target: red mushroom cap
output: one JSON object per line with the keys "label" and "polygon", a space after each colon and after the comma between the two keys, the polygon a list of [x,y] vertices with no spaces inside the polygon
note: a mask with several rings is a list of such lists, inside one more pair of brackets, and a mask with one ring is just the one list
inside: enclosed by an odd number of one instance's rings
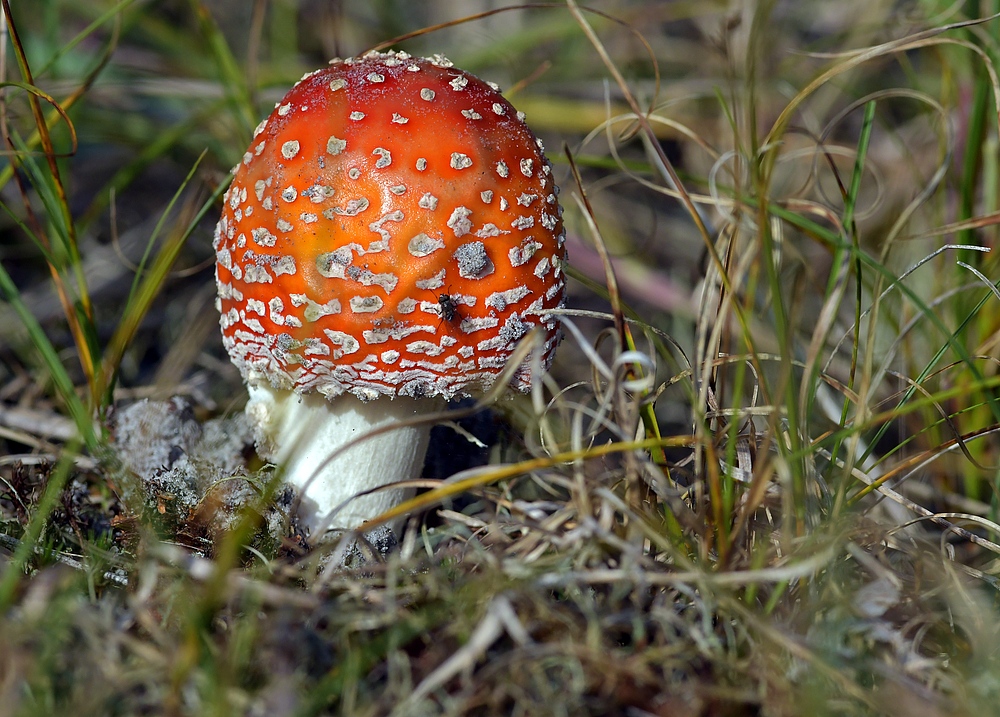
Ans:
{"label": "red mushroom cap", "polygon": [[[302,392],[316,390],[330,397],[349,391],[366,400],[380,395],[453,396],[489,387],[501,372],[517,341],[536,325],[545,328],[544,368],[550,363],[558,338],[557,320],[547,312],[563,304],[564,231],[549,162],[522,116],[491,86],[439,57],[421,59],[390,52],[343,60],[303,77],[258,128],[226,195],[224,212],[216,230],[217,277],[225,347],[244,378]],[[526,391],[531,377],[526,363],[513,379],[515,387]]]}

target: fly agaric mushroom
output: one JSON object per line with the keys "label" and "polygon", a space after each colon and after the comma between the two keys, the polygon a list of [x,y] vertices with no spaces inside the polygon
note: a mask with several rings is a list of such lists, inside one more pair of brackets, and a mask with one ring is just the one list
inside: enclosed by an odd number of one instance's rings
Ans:
{"label": "fly agaric mushroom", "polygon": [[[538,325],[544,330],[543,370],[550,364],[558,339],[557,319],[549,312],[563,303],[564,232],[549,163],[538,140],[496,86],[455,68],[445,57],[414,58],[400,51],[339,60],[302,78],[257,128],[252,144],[237,167],[215,235],[219,305],[225,347],[249,386],[247,413],[254,424],[260,454],[284,467],[284,478],[301,490],[300,518],[314,531],[335,508],[360,492],[418,476],[428,443],[429,425],[387,431],[343,451],[331,462],[328,456],[368,430],[439,409],[446,400],[488,389],[501,373],[518,340]],[[332,528],[353,529],[405,498],[401,490],[384,490],[352,500],[331,518]],[[531,384],[530,365],[518,367],[511,385],[524,392]]]}

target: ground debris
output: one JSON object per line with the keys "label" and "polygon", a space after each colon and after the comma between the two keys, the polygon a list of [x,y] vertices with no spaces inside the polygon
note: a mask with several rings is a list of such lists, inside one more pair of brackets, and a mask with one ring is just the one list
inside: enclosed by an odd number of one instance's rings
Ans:
{"label": "ground debris", "polygon": [[121,488],[126,504],[139,507],[143,520],[151,520],[167,534],[181,538],[184,543],[201,550],[235,528],[248,508],[258,513],[266,542],[278,545],[285,533],[295,495],[285,486],[268,499],[271,476],[269,471],[248,471],[248,458],[253,456],[253,433],[243,413],[211,419],[200,424],[191,404],[184,397],[174,397],[167,401],[142,400],[117,410],[111,420],[112,446],[123,467],[139,480],[122,481]]}

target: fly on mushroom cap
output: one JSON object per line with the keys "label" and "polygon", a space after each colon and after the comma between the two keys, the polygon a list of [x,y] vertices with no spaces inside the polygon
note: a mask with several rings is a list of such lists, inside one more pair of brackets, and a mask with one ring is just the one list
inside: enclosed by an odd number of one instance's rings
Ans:
{"label": "fly on mushroom cap", "polygon": [[[457,68],[441,56],[420,59],[392,51],[341,61],[303,77],[260,126],[234,177],[216,234],[217,272],[225,347],[246,379],[300,392],[317,391],[331,398],[348,391],[365,400],[381,396],[454,396],[491,386],[517,342],[536,325],[545,328],[544,367],[549,364],[557,342],[557,320],[547,313],[563,301],[564,232],[549,163],[522,117],[493,86]],[[513,380],[524,391],[531,379],[525,364]]]}

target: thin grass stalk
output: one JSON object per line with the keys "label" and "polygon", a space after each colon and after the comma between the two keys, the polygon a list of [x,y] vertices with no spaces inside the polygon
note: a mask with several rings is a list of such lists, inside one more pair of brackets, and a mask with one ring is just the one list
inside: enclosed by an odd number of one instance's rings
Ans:
{"label": "thin grass stalk", "polygon": [[[989,145],[987,141],[990,133],[991,97],[995,90],[986,67],[980,62],[973,66],[973,93],[965,128],[965,143],[960,174],[957,216],[959,221],[974,219],[978,202],[988,202],[990,195],[985,190],[983,178]],[[976,465],[968,465],[962,476],[965,495],[976,498],[982,494],[982,472]],[[967,33],[969,41],[979,47],[987,56],[995,61],[997,57],[995,49],[991,52],[990,44],[973,30],[989,33],[992,27],[994,35],[999,22],[995,20],[978,28],[971,28]],[[977,252],[959,249],[959,261],[974,266],[984,267],[984,258]],[[973,228],[967,228],[958,235],[957,240],[959,244],[974,244],[976,239]],[[956,318],[960,318],[970,310],[969,300],[961,300],[954,303]],[[971,4],[970,13],[975,17],[982,13],[981,2],[974,0]],[[977,342],[983,334],[977,331],[969,338]],[[976,326],[980,330],[991,331],[991,326]],[[973,420],[982,418],[976,415]],[[974,384],[969,390],[975,390]]]}
{"label": "thin grass stalk", "polygon": [[[729,565],[729,559],[734,553],[735,541],[742,531],[738,516],[734,526],[731,522],[736,494],[736,483],[735,474],[738,463],[737,453],[739,444],[742,420],[737,410],[728,422],[722,418],[720,409],[720,417],[716,420],[724,423],[725,433],[725,465],[728,469],[721,474],[722,483],[718,490],[719,506],[716,510],[716,532],[719,545],[719,565],[721,570]],[[731,394],[734,408],[742,405],[750,361],[738,361],[735,365],[735,375],[732,383]],[[762,452],[761,461],[753,466],[752,481],[763,488],[769,481],[770,471],[767,466],[767,452],[766,447]],[[752,302],[757,290],[757,272],[752,268],[746,275],[745,295],[748,301],[743,310],[749,314],[752,310]],[[729,372],[716,370],[716,400],[721,410],[726,403],[724,381]],[[724,334],[720,336],[720,342],[725,339],[727,346],[719,354],[733,354],[731,344],[733,340],[730,323],[723,318]],[[737,339],[744,345],[746,354],[755,355],[754,344],[747,335],[742,333]],[[726,257],[727,263],[734,261],[733,242],[731,242]],[[754,435],[753,419],[747,417],[746,422]],[[763,495],[763,490],[755,491],[752,485],[746,496],[756,493]],[[718,429],[717,434],[722,435],[723,431]],[[738,353],[744,353],[741,347]]]}
{"label": "thin grass stalk", "polygon": [[[842,224],[851,244],[852,251],[838,247],[833,257],[833,266],[848,266],[851,252],[855,255],[854,266],[856,292],[855,297],[855,325],[860,326],[862,280],[861,263],[857,258],[861,250],[855,214],[875,117],[876,101],[870,100],[865,106],[850,186],[844,194],[844,214]],[[860,336],[855,332],[852,348],[851,365],[847,387],[853,391],[855,383]],[[847,283],[841,284],[836,273],[832,273],[827,288],[827,298],[838,297],[835,303],[838,307]],[[832,515],[837,516],[847,488],[847,481],[840,481],[837,486]],[[852,402],[845,396],[840,418],[840,427],[845,426]],[[802,386],[814,384],[819,361],[813,361],[807,373],[808,377]],[[807,415],[811,415],[811,409],[816,391],[811,391],[809,397],[802,396]],[[831,327],[829,323],[819,337],[824,345]],[[811,352],[818,358],[819,343],[815,340]],[[833,447],[832,454],[838,456],[842,445],[838,442]],[[851,457],[854,453],[853,446],[844,462],[853,465]]]}
{"label": "thin grass stalk", "polygon": [[58,353],[30,310],[24,303],[14,282],[0,262],[0,292],[5,300],[14,310],[26,328],[33,345],[40,354],[57,392],[74,422],[88,449],[94,449],[96,445],[96,437],[94,432],[90,413],[78,397],[71,379],[60,359]]}
{"label": "thin grass stalk", "polygon": [[[732,494],[734,477],[731,468],[737,464],[737,447],[740,409],[732,410],[737,419],[729,421],[724,455],[720,457],[718,450],[719,439],[724,435],[728,412],[725,408],[725,379],[728,373],[721,368],[734,360],[726,351],[732,351],[734,346],[723,347],[723,338],[731,336],[730,323],[726,318],[732,314],[750,315],[757,282],[758,251],[750,250],[738,256],[734,248],[738,240],[738,224],[729,226],[730,238],[724,250],[728,286],[747,286],[743,294],[728,292],[720,281],[719,296],[712,307],[706,306],[699,321],[699,364],[706,379],[699,388],[701,396],[697,405],[707,407],[697,416],[695,427],[697,451],[703,453],[704,462],[697,467],[699,474],[704,473],[709,493],[709,541],[711,549],[727,559],[718,561],[721,568],[729,561],[726,552],[732,545],[731,513],[725,512],[727,492]],[[749,331],[740,331],[738,338],[748,349],[741,359],[735,361],[734,401],[741,399],[748,367],[760,376],[763,357],[756,351]],[[758,463],[754,470],[753,481],[765,484],[770,476],[764,463]],[[762,446],[757,453],[767,455],[767,448]],[[765,404],[772,405],[765,392]],[[739,302],[742,295],[746,303],[745,307]],[[770,439],[765,435],[765,446]]]}
{"label": "thin grass stalk", "polygon": [[203,125],[221,112],[226,104],[226,100],[221,99],[208,105],[188,119],[169,128],[156,136],[135,155],[130,162],[118,169],[97,194],[89,206],[80,216],[78,222],[81,227],[89,226],[107,208],[112,194],[123,190],[139,175],[141,171],[165,155],[194,130]]}
{"label": "thin grass stalk", "polygon": [[[597,223],[594,213],[569,147],[564,145],[564,150],[576,185],[582,213],[604,266],[605,280],[614,321],[617,342],[616,353],[621,353],[629,350],[630,346],[635,349],[623,317],[621,297],[614,271],[606,245]],[[648,485],[643,482],[635,472],[629,471],[629,478],[626,489],[629,505],[636,508],[650,500],[652,494]],[[633,363],[628,370],[631,375],[642,375],[642,367]],[[621,419],[625,419],[626,407],[618,400],[616,410]],[[662,466],[666,463],[662,448],[659,450]],[[660,433],[657,428],[653,433],[658,438]],[[648,436],[650,432],[644,425],[644,430]],[[641,401],[644,396],[640,395],[636,399]],[[616,397],[621,397],[621,392],[616,392]],[[645,416],[649,415],[652,411],[646,411]]]}
{"label": "thin grass stalk", "polygon": [[[162,288],[181,249],[202,218],[215,204],[228,185],[228,181],[222,183],[189,219],[183,229],[174,233],[161,247],[148,272],[144,275],[146,255],[137,271],[123,315],[105,351],[102,368],[101,393],[109,403],[122,356],[134,336],[154,299]],[[205,155],[204,151],[194,165],[164,211],[150,239],[146,254],[147,256],[174,204],[195,175],[197,169]]]}
{"label": "thin grass stalk", "polygon": [[[473,489],[507,479],[582,459],[588,459],[630,451],[646,451],[658,445],[662,447],[690,447],[694,440],[687,435],[656,439],[616,442],[575,451],[565,451],[508,465],[494,465],[457,474],[437,488],[417,496],[389,510],[364,525],[366,531],[454,497]],[[377,490],[394,487],[386,486]]]}
{"label": "thin grass stalk", "polygon": [[256,111],[251,102],[244,72],[240,70],[239,66],[211,13],[202,0],[190,0],[190,4],[198,20],[201,32],[207,42],[216,66],[222,88],[233,109],[233,115],[238,122],[240,133],[240,145],[249,144],[254,128],[257,124]]}
{"label": "thin grass stalk", "polygon": [[[63,230],[59,233],[63,249],[68,253],[70,269],[75,278],[76,300],[72,301],[62,275],[62,267],[48,260],[47,264],[74,340],[78,357],[90,391],[91,405],[97,405],[96,364],[98,351],[91,303],[77,243],[75,229],[46,119],[38,99],[41,95],[54,107],[54,114],[65,121],[71,132],[73,152],[77,149],[75,129],[65,110],[53,99],[36,88],[21,42],[11,16],[8,0],[2,1],[6,29],[26,86],[33,88],[28,91],[28,98],[38,138],[47,161],[49,182],[36,172],[36,187],[40,190],[50,183],[56,199],[49,203],[50,219]],[[11,173],[17,166],[23,166],[23,158],[16,152],[23,151],[23,147],[16,147],[8,124],[6,106],[0,89],[0,131],[8,145],[14,150],[8,169]],[[49,251],[52,257],[56,254],[40,224],[34,217],[23,185],[19,177],[17,182],[31,223],[35,226],[34,234]]]}
{"label": "thin grass stalk", "polygon": [[[948,335],[948,341],[941,345],[915,379],[914,384],[919,385],[933,372],[934,368],[943,357],[949,348],[960,346],[959,339],[965,335],[965,331],[993,295],[987,292],[964,318],[957,329]],[[961,347],[963,355],[959,356],[965,367],[974,377],[974,386],[982,390],[991,383],[990,378],[984,377],[970,356]],[[878,428],[868,447],[858,459],[862,463],[869,458],[878,442],[891,425],[886,423]],[[910,402],[917,391],[914,385],[910,385],[903,393],[899,403],[900,406]],[[996,415],[998,400],[996,396],[986,391],[984,395],[985,401]],[[967,394],[969,390],[969,386],[963,385],[963,391]]]}
{"label": "thin grass stalk", "polygon": [[[116,26],[112,36],[117,37],[120,26],[121,14],[128,6],[134,4],[138,0],[120,0],[117,4],[106,10],[75,36],[57,49],[50,57],[48,61],[37,70],[37,75],[45,74],[64,56],[93,34],[99,28],[111,19],[116,19]],[[104,61],[98,64],[103,65]]]}
{"label": "thin grass stalk", "polygon": [[[983,148],[987,135],[990,112],[989,107],[993,88],[989,74],[981,63],[973,66],[973,94],[965,128],[966,135],[959,186],[958,220],[966,220],[973,217],[979,192],[981,175],[983,167]],[[985,53],[989,54],[989,49],[971,30],[966,33],[970,42],[976,44]],[[979,17],[982,13],[981,0],[971,0],[969,11],[972,17]],[[958,243],[969,244],[975,243],[971,231],[963,231],[958,238]],[[982,257],[974,257],[970,254],[962,254],[959,258],[963,261],[980,261]],[[997,22],[994,20],[983,27],[985,31],[991,23],[996,30]]]}
{"label": "thin grass stalk", "polygon": [[[53,109],[45,118],[45,127],[50,131],[60,119],[66,117],[68,112],[87,92],[110,61],[120,32],[120,17],[116,17],[116,22],[111,37],[102,54],[100,59],[76,89],[64,98],[58,102],[52,101]],[[37,126],[32,131],[23,141],[26,147],[32,149],[41,142],[41,132]],[[4,188],[14,175],[15,167],[9,164],[0,170],[0,189]],[[130,4],[137,0],[125,0],[121,5]],[[77,41],[85,39],[78,35]],[[109,11],[103,18],[111,16]]]}
{"label": "thin grass stalk", "polygon": [[[56,154],[44,115],[36,93],[32,92],[27,95],[35,125],[38,130],[44,155],[48,164],[52,182],[58,198],[61,216],[66,233],[65,237],[66,247],[70,255],[70,263],[76,275],[78,297],[84,314],[89,321],[93,321],[91,303],[82,272],[82,262],[77,244],[75,229],[60,171],[56,158]],[[8,28],[9,38],[22,75],[26,84],[31,85],[35,84],[19,35],[10,13],[9,0],[2,0]],[[86,356],[81,355],[81,360],[88,359],[84,366],[85,370],[93,371],[94,365],[88,350]]]}
{"label": "thin grass stalk", "polygon": [[[790,314],[786,306],[780,271],[777,260],[780,255],[773,231],[772,218],[768,210],[772,174],[765,161],[753,161],[750,167],[751,185],[758,200],[756,223],[776,338],[782,359],[775,387],[770,393],[775,397],[783,396],[785,415],[775,412],[769,420],[769,433],[774,436],[787,435],[787,441],[776,438],[775,443],[781,453],[798,454],[807,427],[803,425],[793,377],[793,360],[795,352]],[[805,461],[792,462],[790,474],[791,482],[787,496],[787,517],[791,519],[789,535],[800,536],[806,531],[807,494]],[[748,92],[751,108],[756,90],[756,73],[759,45],[764,35],[762,28],[767,27],[774,1],[760,3],[754,13],[748,50]],[[758,144],[756,129],[756,110],[750,110],[752,156],[764,159],[773,153],[773,149],[763,149]],[[787,420],[788,430],[783,432],[780,425]],[[780,141],[780,137],[773,139],[769,137],[768,147],[772,141]]]}
{"label": "thin grass stalk", "polygon": [[[27,217],[26,221],[31,228],[26,233],[36,240],[42,251],[59,300],[75,343],[78,357],[85,375],[90,379],[90,343],[69,295],[51,243],[36,216],[31,208],[27,190],[22,181],[20,175],[15,175],[16,182],[24,204]],[[6,106],[2,100],[2,88],[0,88],[0,133],[11,150],[11,166],[20,166],[21,162],[9,133],[6,120]],[[10,213],[5,204],[4,209]]]}

